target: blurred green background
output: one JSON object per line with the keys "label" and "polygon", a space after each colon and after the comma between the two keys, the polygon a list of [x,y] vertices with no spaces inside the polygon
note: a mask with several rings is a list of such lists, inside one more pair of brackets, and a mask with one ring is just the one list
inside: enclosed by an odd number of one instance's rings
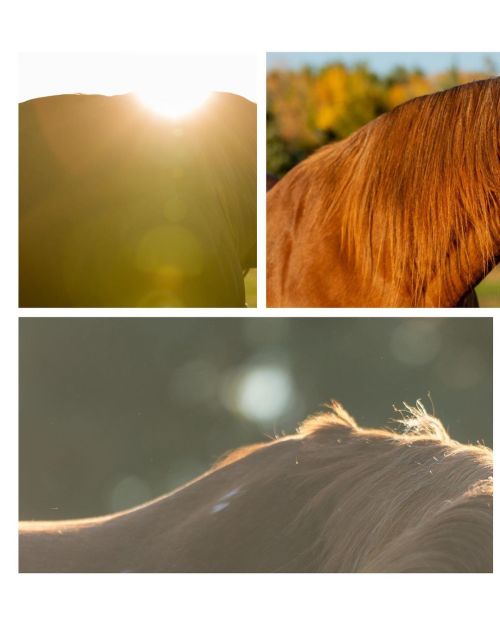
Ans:
{"label": "blurred green background", "polygon": [[[330,142],[344,139],[366,123],[409,99],[468,82],[498,75],[500,68],[500,53],[269,53],[267,57],[267,172],[280,177],[318,148]],[[480,285],[477,292],[481,307],[500,307],[500,268],[496,268]]]}
{"label": "blurred green background", "polygon": [[432,409],[426,393],[430,392],[437,412],[455,439],[492,444],[492,319],[483,318],[424,319],[264,318],[24,318],[20,320],[20,515],[22,519],[59,519],[104,514],[129,507],[166,492],[203,472],[222,453],[243,444],[265,440],[267,435],[293,433],[298,423],[333,398],[340,400],[362,426],[387,426],[396,415],[392,406],[421,399]]}
{"label": "blurred green background", "polygon": [[477,287],[476,290],[478,297],[480,307],[500,307],[500,265],[497,265]]}

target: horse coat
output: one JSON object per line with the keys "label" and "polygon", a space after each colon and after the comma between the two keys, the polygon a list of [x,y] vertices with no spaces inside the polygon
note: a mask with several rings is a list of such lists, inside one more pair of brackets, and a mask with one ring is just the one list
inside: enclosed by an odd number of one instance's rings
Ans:
{"label": "horse coat", "polygon": [[500,77],[471,83],[409,101],[370,122],[346,139],[321,149],[288,172],[267,194],[267,304],[272,307],[450,307],[474,303],[469,294],[500,259]]}

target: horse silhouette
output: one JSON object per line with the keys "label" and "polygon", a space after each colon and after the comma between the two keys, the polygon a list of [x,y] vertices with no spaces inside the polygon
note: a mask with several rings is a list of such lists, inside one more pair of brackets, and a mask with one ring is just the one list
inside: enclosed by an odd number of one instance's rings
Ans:
{"label": "horse silhouette", "polygon": [[245,305],[243,271],[256,265],[256,105],[243,98],[229,93],[214,93],[202,110],[182,121],[172,121],[146,110],[135,96],[65,95],[34,99],[20,105],[20,305],[30,307],[171,307],[236,307]]}

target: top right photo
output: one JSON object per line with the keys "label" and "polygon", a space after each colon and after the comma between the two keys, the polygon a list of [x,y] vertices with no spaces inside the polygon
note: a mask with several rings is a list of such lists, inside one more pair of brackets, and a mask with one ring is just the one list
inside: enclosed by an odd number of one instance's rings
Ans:
{"label": "top right photo", "polygon": [[284,52],[267,54],[267,306],[292,308],[445,307],[500,307],[500,53],[306,53]]}

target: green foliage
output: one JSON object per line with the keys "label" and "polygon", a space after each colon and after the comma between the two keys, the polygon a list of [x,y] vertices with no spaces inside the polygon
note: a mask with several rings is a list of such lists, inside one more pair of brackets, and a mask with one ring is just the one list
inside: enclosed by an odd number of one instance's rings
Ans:
{"label": "green foliage", "polygon": [[477,286],[476,290],[478,297],[480,307],[493,307],[497,308],[500,307],[500,265],[488,274],[488,276]]}
{"label": "green foliage", "polygon": [[382,76],[375,73],[364,63],[349,67],[341,63],[333,63],[316,70],[307,67],[296,71],[284,70],[273,70],[268,74],[267,89],[267,172],[281,176],[319,147],[329,142],[345,138],[376,117],[413,98],[477,79],[485,78],[495,73],[493,65],[485,58],[485,71],[473,73],[462,72],[454,66],[444,73],[426,76],[419,68],[410,69],[397,65],[389,74]]}

